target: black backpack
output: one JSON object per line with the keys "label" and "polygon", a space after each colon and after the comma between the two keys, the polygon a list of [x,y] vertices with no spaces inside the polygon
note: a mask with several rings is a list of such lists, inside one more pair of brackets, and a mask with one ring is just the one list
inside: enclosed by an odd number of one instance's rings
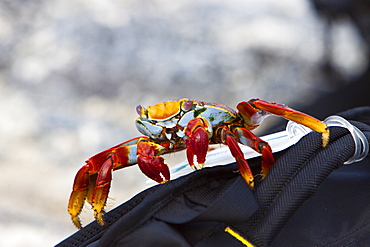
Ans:
{"label": "black backpack", "polygon": [[[85,227],[56,246],[87,246],[92,247],[105,246],[180,246],[295,246],[370,246],[370,159],[366,158],[359,162],[348,165],[342,165],[356,152],[352,134],[344,127],[330,127],[330,144],[324,149],[321,145],[321,134],[313,132],[305,136],[295,145],[274,155],[276,162],[265,180],[256,184],[255,191],[251,191],[238,173],[236,164],[206,168],[169,182],[147,189],[123,204],[104,215],[106,226],[101,226],[94,222]],[[362,107],[339,114],[360,130],[370,142],[370,107]],[[253,158],[248,161],[253,170],[260,166],[260,158]]]}

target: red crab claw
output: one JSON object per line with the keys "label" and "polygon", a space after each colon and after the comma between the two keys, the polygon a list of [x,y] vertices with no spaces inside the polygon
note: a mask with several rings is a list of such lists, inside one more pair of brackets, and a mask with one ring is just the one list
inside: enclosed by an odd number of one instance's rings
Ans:
{"label": "red crab claw", "polygon": [[143,140],[138,143],[137,148],[137,159],[138,165],[141,171],[147,176],[155,181],[159,183],[164,183],[170,179],[170,174],[168,166],[164,162],[164,158],[157,156],[166,151],[164,147],[148,140]]}
{"label": "red crab claw", "polygon": [[82,228],[79,216],[86,199],[91,204],[94,211],[95,217],[98,222],[103,225],[104,223],[103,219],[104,209],[107,200],[112,178],[112,171],[136,164],[136,145],[140,140],[147,139],[147,137],[137,137],[108,149],[93,156],[87,160],[85,165],[77,172],[74,182],[73,189],[70,196],[68,207],[68,211],[74,224],[78,228]]}
{"label": "red crab claw", "polygon": [[108,197],[109,191],[111,184],[113,168],[114,164],[119,163],[119,158],[114,152],[103,164],[98,173],[96,181],[95,188],[92,195],[91,202],[92,208],[94,211],[94,216],[97,221],[100,225],[104,225],[103,216],[105,212],[104,209]]}
{"label": "red crab claw", "polygon": [[79,215],[81,211],[88,193],[89,184],[88,165],[85,165],[78,171],[75,177],[73,188],[73,190],[71,194],[68,206],[68,211],[74,224],[78,229],[82,228],[81,223],[79,217]]}
{"label": "red crab claw", "polygon": [[[185,135],[188,137],[185,141],[187,149],[186,152],[188,161],[190,166],[194,169],[199,169],[203,167],[208,149],[209,145],[209,135],[206,129],[208,127],[205,122],[202,118],[195,118],[190,120],[185,130]],[[196,157],[197,167],[194,163],[194,157]]]}
{"label": "red crab claw", "polygon": [[91,204],[94,211],[94,215],[99,224],[104,225],[103,217],[105,204],[107,200],[112,178],[112,172],[114,168],[114,164],[118,166],[121,162],[119,155],[114,151],[109,151],[110,154],[104,163],[98,168],[97,164],[99,164],[98,160],[105,156],[94,156],[88,160],[86,165],[81,168],[76,175],[72,193],[71,194],[68,207],[68,211],[75,226],[80,229],[82,227],[80,222],[79,215],[86,199]]}

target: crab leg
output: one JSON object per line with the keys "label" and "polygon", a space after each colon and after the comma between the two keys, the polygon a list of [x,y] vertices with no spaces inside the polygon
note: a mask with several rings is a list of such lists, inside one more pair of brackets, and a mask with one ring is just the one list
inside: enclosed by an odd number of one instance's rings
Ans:
{"label": "crab leg", "polygon": [[268,102],[263,100],[257,99],[252,99],[247,102],[242,102],[238,104],[237,108],[244,120],[248,120],[246,123],[249,124],[248,121],[250,122],[250,119],[258,119],[258,116],[267,115],[258,111],[262,110],[272,114],[280,116],[287,119],[303,125],[313,130],[322,134],[323,148],[327,145],[329,141],[329,130],[326,124],[315,118],[304,113],[295,110],[288,107],[284,105],[273,102]]}
{"label": "crab leg", "polygon": [[258,137],[246,128],[236,127],[233,131],[238,138],[239,142],[245,145],[250,147],[254,150],[262,155],[261,160],[262,158],[261,167],[261,175],[263,180],[267,175],[275,161],[272,152],[272,150],[269,144]]}
{"label": "crab leg", "polygon": [[228,146],[230,150],[232,155],[235,159],[239,170],[241,175],[251,189],[254,189],[254,177],[249,165],[245,159],[244,155],[238,144],[236,136],[232,133],[228,127],[224,126],[222,129],[221,134],[221,139],[224,144]]}
{"label": "crab leg", "polygon": [[124,142],[102,152],[93,156],[87,160],[85,165],[79,170],[75,178],[72,192],[70,196],[68,207],[68,211],[71,216],[73,222],[78,229],[82,227],[79,219],[79,215],[86,199],[92,206],[95,216],[99,223],[103,223],[102,219],[103,211],[107,198],[112,178],[111,173],[112,171],[136,164],[136,154],[137,150],[136,145],[140,140],[147,139],[147,137],[138,137],[125,142]]}

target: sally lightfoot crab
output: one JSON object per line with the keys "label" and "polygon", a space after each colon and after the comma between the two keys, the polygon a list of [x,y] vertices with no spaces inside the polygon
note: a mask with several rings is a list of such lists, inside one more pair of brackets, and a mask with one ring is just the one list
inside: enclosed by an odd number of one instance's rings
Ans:
{"label": "sally lightfoot crab", "polygon": [[144,136],[137,137],[119,144],[95,155],[88,159],[83,167],[77,172],[68,206],[68,211],[76,228],[82,228],[79,217],[85,200],[91,204],[95,217],[99,224],[104,225],[103,215],[112,179],[112,171],[137,164],[145,175],[159,183],[164,183],[170,179],[169,169],[161,155],[186,149],[186,153],[189,164],[195,169],[202,168],[210,144],[223,144],[227,145],[236,161],[241,175],[250,188],[254,189],[254,176],[238,144],[242,144],[250,147],[262,155],[261,178],[265,178],[274,162],[274,158],[269,144],[253,134],[251,130],[257,128],[264,119],[272,114],[280,116],[303,125],[315,131],[322,133],[322,147],[326,146],[329,140],[329,130],[326,124],[312,117],[281,104],[268,102],[258,99],[252,99],[247,102],[238,103],[236,111],[224,105],[204,102],[188,99],[163,102],[146,108],[138,106],[136,110],[139,116],[136,120],[136,127]]}

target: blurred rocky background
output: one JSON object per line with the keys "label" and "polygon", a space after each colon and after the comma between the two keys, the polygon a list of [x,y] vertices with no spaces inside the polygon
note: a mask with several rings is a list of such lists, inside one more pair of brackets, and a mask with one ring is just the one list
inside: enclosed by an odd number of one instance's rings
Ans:
{"label": "blurred rocky background", "polygon": [[[111,146],[138,135],[134,124],[136,105],[148,106],[158,102],[186,97],[235,106],[238,102],[255,97],[287,104],[301,110],[313,105],[317,100],[349,86],[368,71],[369,62],[368,31],[370,14],[364,15],[366,0],[340,1],[276,0],[176,0],[54,0],[1,0],[0,5],[0,231],[0,246],[52,246],[75,232],[66,208],[75,173],[88,157]],[[147,179],[135,167],[114,172],[113,184],[107,209],[114,208],[148,186]],[[86,206],[80,217],[85,225],[93,219],[91,210]],[[344,98],[340,100],[349,107],[358,101]],[[185,157],[170,154],[169,163]],[[326,109],[327,105],[319,105],[315,108]]]}

